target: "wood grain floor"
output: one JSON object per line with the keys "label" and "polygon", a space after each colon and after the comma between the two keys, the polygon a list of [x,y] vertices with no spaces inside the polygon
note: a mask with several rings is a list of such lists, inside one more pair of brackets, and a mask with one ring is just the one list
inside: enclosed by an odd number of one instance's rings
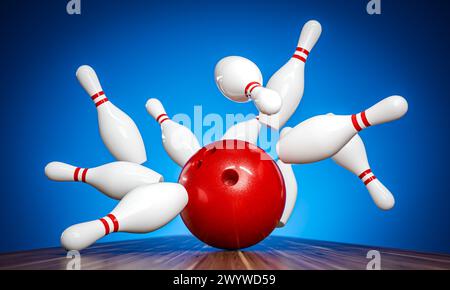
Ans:
{"label": "wood grain floor", "polygon": [[[174,270],[205,269],[273,270],[302,269],[365,269],[368,262],[366,255],[369,250],[378,250],[381,254],[381,269],[450,269],[450,255],[434,254],[362,246],[282,237],[269,237],[257,246],[239,251],[224,251],[212,248],[189,236],[173,236],[111,243],[98,244],[81,252],[81,269],[87,270],[96,269],[170,269]],[[50,248],[22,252],[8,253],[0,255],[0,269],[65,269],[70,259],[66,258],[66,252],[59,248]]]}

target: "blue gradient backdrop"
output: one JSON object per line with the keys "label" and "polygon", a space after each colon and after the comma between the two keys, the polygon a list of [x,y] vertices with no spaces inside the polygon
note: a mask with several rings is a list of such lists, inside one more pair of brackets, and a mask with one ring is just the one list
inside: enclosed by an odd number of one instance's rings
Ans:
{"label": "blue gradient backdrop", "polygon": [[[286,228],[274,231],[278,235],[437,252],[450,252],[450,196],[447,188],[448,168],[450,84],[449,77],[449,1],[416,1],[382,0],[382,14],[371,16],[366,13],[367,0],[275,1],[96,1],[82,0],[82,15],[67,15],[65,8],[67,1],[6,1],[0,3],[0,81],[2,141],[0,147],[2,154],[0,208],[1,252],[59,245],[59,234],[71,224],[98,218],[109,212],[116,203],[83,184],[50,182],[44,175],[44,167],[49,161],[58,160],[85,167],[96,166],[113,160],[98,135],[96,108],[75,79],[75,71],[81,64],[91,64],[96,70],[110,99],[135,120],[143,135],[148,153],[147,165],[163,174],[168,181],[176,181],[180,170],[164,152],[160,138],[160,128],[147,114],[144,105],[149,96],[161,98],[170,114],[183,113],[193,116],[193,105],[202,105],[203,114],[254,113],[253,104],[235,104],[221,96],[213,81],[213,68],[219,59],[228,55],[240,55],[250,58],[259,65],[266,80],[289,59],[295,48],[301,27],[310,18],[322,22],[323,32],[307,63],[305,93],[299,109],[287,124],[292,126],[311,116],[331,112],[342,114],[357,112],[392,94],[403,94],[409,101],[410,109],[406,117],[394,123],[372,128],[362,133],[374,173],[395,193],[397,204],[393,211],[383,212],[376,208],[359,179],[328,160],[314,164],[294,167],[299,183],[299,198],[292,219]],[[145,235],[115,234],[102,241],[107,241],[189,233],[178,217],[166,227],[154,233]]]}

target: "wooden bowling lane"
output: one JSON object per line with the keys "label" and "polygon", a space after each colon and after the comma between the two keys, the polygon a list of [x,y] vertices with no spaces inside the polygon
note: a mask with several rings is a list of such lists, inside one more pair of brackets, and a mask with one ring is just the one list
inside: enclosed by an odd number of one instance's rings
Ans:
{"label": "wooden bowling lane", "polygon": [[[114,269],[168,269],[177,270],[193,269],[200,270],[204,269],[271,270],[304,269],[365,269],[368,262],[366,255],[369,250],[378,250],[381,254],[381,269],[450,269],[450,255],[425,253],[354,245],[275,236],[268,238],[258,245],[239,251],[223,251],[209,247],[190,236],[172,236],[156,238],[109,243],[98,244],[81,252],[81,269],[89,270]],[[60,248],[50,248],[37,250],[0,254],[0,269],[65,269],[70,259],[66,258],[66,252]]]}

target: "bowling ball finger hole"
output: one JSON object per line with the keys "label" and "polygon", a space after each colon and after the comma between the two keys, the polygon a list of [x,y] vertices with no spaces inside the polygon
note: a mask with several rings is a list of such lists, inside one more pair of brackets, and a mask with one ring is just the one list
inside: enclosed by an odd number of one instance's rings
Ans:
{"label": "bowling ball finger hole", "polygon": [[237,172],[233,169],[226,169],[222,174],[222,181],[225,185],[230,186],[232,186],[236,184],[239,180],[239,176]]}
{"label": "bowling ball finger hole", "polygon": [[202,165],[203,161],[202,160],[199,160],[198,162],[197,160],[196,167],[198,170]]}

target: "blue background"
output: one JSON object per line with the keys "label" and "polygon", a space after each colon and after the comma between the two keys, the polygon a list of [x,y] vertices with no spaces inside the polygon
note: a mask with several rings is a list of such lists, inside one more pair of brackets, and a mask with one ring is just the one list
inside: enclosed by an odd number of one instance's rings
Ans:
{"label": "blue background", "polygon": [[[57,160],[84,167],[90,167],[114,161],[99,138],[95,106],[76,81],[75,72],[78,66],[88,63],[95,68],[110,99],[134,119],[143,134],[148,154],[146,165],[163,174],[168,181],[176,181],[180,170],[164,152],[160,138],[160,129],[147,113],[144,104],[149,97],[161,98],[170,114],[185,113],[193,117],[193,105],[202,105],[203,114],[255,113],[254,105],[233,103],[221,96],[213,80],[213,70],[217,61],[226,55],[240,55],[250,58],[259,65],[266,80],[289,59],[295,48],[301,27],[308,19],[316,19],[322,23],[323,33],[307,62],[305,93],[299,108],[288,124],[292,126],[311,116],[331,112],[342,114],[358,112],[392,94],[405,95],[411,107],[406,117],[397,122],[372,128],[362,133],[374,172],[395,195],[397,204],[392,211],[384,212],[376,208],[363,185],[355,176],[328,160],[295,168],[299,184],[299,199],[290,223],[274,234],[315,239],[428,251],[450,253],[450,196],[447,188],[449,156],[448,118],[450,101],[449,60],[449,1],[398,1],[382,0],[382,15],[366,14],[366,0],[276,1],[141,1],[82,0],[82,15],[67,15],[65,1],[8,1],[0,3],[0,81],[2,140],[0,147],[2,154],[0,208],[0,252],[59,245],[59,234],[71,224],[103,217],[117,204],[85,184],[51,182],[44,176],[44,167],[49,161]],[[166,227],[144,237],[189,233],[178,217]],[[140,238],[144,236],[118,233],[101,241]]]}

